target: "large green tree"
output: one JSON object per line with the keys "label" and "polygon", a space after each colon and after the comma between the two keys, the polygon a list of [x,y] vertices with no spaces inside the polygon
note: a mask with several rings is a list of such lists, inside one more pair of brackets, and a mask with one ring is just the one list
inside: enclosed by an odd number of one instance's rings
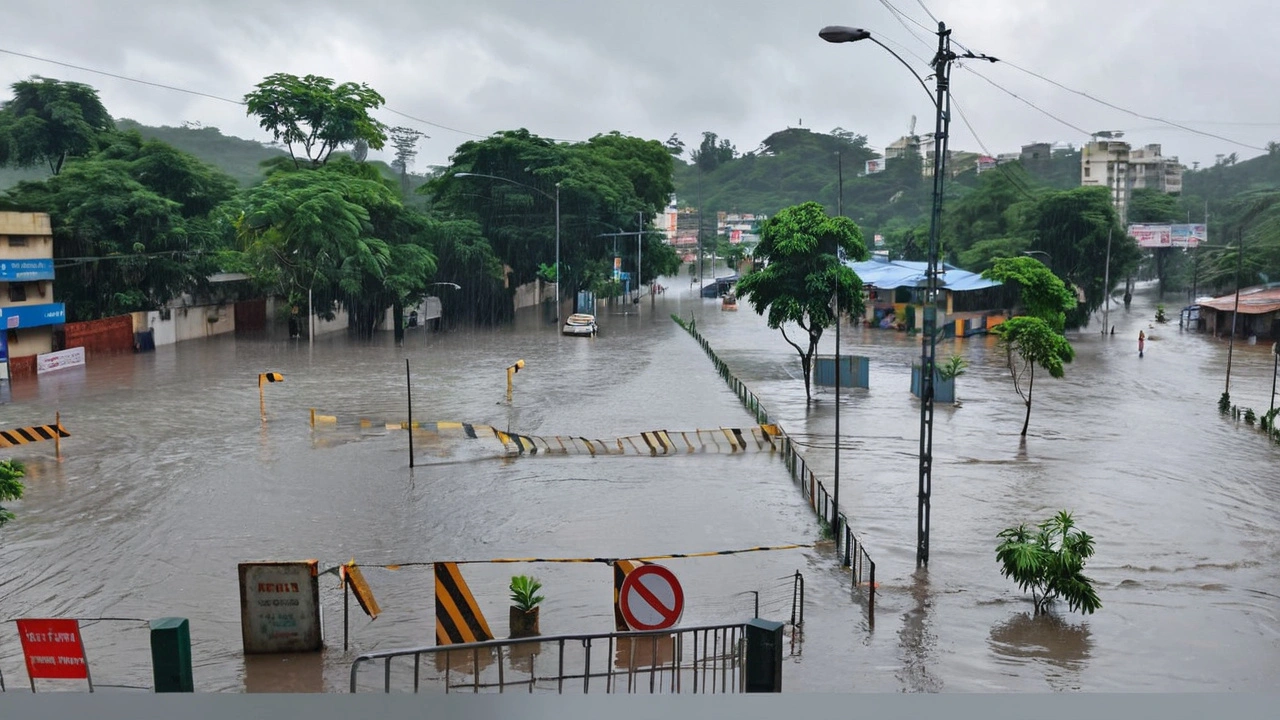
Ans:
{"label": "large green tree", "polygon": [[59,264],[56,298],[66,304],[68,320],[88,320],[136,311],[158,309],[183,292],[205,287],[207,276],[217,270],[214,257],[231,227],[213,209],[233,195],[234,181],[216,169],[161,142],[145,141],[135,132],[104,135],[105,148],[91,158],[69,162],[61,173],[42,182],[23,182],[9,192],[0,204],[7,209],[50,213],[54,234],[55,259]]}
{"label": "large green tree", "polygon": [[261,128],[271,132],[276,142],[283,142],[293,159],[296,166],[300,165],[300,154],[313,168],[324,165],[336,149],[362,141],[371,149],[382,149],[387,139],[385,126],[371,116],[370,112],[386,103],[383,97],[363,83],[346,82],[338,85],[332,79],[314,75],[299,76],[278,72],[267,77],[245,96],[247,114],[258,116]]}
{"label": "large green tree", "polygon": [[[755,257],[764,262],[763,267],[747,274],[738,283],[738,291],[759,315],[766,315],[769,327],[780,330],[785,340],[799,354],[807,399],[811,399],[812,360],[824,330],[838,321],[831,300],[837,296],[841,312],[857,317],[864,311],[860,278],[840,260],[865,260],[868,256],[858,225],[846,217],[832,217],[815,201],[781,210],[762,225],[760,242],[755,250]],[[803,347],[788,336],[784,326],[793,322],[807,335],[807,344]]]}
{"label": "large green tree", "polygon": [[87,85],[35,76],[27,80],[16,82],[11,87],[15,96],[0,109],[0,166],[9,165],[24,167],[46,164],[53,175],[60,173],[68,157],[88,156],[97,149],[101,135],[113,128],[112,119],[100,101],[95,89]]}
{"label": "large green tree", "polygon": [[431,251],[427,218],[404,207],[394,189],[370,167],[345,158],[319,170],[278,171],[245,196],[238,227],[241,244],[241,266],[266,287],[300,305],[311,295],[316,314],[331,320],[339,304],[347,309],[351,330],[358,336],[369,337],[385,309],[419,302],[437,266]]}

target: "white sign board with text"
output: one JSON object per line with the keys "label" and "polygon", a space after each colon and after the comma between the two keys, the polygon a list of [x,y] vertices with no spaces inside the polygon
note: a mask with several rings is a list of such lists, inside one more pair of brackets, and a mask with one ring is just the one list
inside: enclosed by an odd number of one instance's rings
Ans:
{"label": "white sign board with text", "polygon": [[37,355],[37,373],[41,374],[65,368],[84,366],[86,361],[84,347],[77,347],[59,351]]}
{"label": "white sign board with text", "polygon": [[255,562],[239,564],[242,633],[245,654],[320,652],[323,648],[319,598],[319,584],[316,561],[298,562]]}

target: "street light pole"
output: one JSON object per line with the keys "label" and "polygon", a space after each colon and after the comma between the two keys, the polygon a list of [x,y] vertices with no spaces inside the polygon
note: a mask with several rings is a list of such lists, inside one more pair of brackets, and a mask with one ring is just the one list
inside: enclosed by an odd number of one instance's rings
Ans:
{"label": "street light pole", "polygon": [[560,323],[561,286],[560,283],[560,190],[561,182],[556,182],[555,205],[555,291],[556,295],[555,302],[557,327]]}
{"label": "street light pole", "polygon": [[912,73],[924,88],[935,108],[935,119],[932,202],[930,217],[930,227],[920,375],[921,398],[917,546],[917,566],[928,565],[932,464],[932,447],[934,384],[936,345],[937,296],[939,267],[939,236],[945,178],[950,116],[950,72],[953,61],[961,57],[996,62],[996,58],[967,51],[961,56],[951,51],[950,30],[940,21],[937,28],[938,50],[931,63],[936,81],[935,89],[931,92],[917,71],[894,51],[876,39],[865,29],[842,26],[829,26],[819,31],[819,36],[828,42],[839,43],[871,40],[892,55]]}

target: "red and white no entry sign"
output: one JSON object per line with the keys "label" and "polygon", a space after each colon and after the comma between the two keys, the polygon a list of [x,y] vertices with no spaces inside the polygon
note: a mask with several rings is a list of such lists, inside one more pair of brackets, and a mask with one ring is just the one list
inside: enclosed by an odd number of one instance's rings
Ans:
{"label": "red and white no entry sign", "polygon": [[636,568],[626,576],[619,593],[619,609],[627,625],[634,631],[662,630],[672,627],[679,621],[683,611],[684,600],[683,591],[674,574],[663,566],[651,564]]}

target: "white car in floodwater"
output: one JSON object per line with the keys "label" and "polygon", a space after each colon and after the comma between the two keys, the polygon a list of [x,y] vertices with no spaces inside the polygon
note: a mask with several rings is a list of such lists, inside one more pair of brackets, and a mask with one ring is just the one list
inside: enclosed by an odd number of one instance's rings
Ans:
{"label": "white car in floodwater", "polygon": [[598,327],[596,323],[594,315],[582,313],[575,313],[568,317],[562,331],[563,335],[587,336],[594,337],[598,332]]}

